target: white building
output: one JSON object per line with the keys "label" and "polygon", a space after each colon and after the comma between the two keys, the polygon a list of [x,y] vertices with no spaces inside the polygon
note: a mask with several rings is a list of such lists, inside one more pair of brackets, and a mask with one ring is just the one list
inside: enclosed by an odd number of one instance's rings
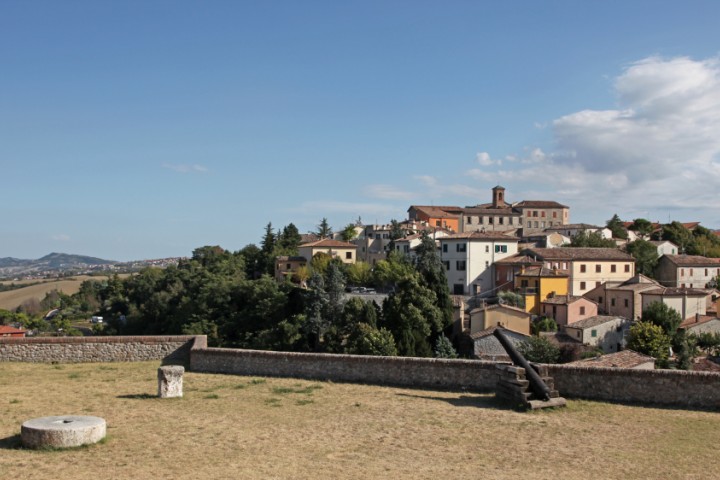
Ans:
{"label": "white building", "polygon": [[452,294],[459,295],[492,295],[495,287],[494,283],[493,266],[494,262],[516,254],[518,250],[518,238],[495,233],[467,232],[469,233],[452,234],[440,239],[441,251],[441,259],[445,266],[449,288]]}

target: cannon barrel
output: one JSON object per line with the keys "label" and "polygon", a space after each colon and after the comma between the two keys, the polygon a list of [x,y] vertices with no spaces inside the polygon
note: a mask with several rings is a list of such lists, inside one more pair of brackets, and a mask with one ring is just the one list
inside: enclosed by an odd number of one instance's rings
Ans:
{"label": "cannon barrel", "polygon": [[545,400],[549,400],[551,395],[550,389],[548,387],[528,361],[517,351],[512,343],[503,333],[501,328],[497,328],[493,333],[507,352],[514,364],[525,369],[527,378],[529,382],[532,392],[539,398]]}

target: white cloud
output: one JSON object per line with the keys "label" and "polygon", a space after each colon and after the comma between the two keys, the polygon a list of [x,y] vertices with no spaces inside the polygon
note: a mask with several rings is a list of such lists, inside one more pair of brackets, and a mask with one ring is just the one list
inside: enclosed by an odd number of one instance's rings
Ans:
{"label": "white cloud", "polygon": [[482,166],[502,165],[502,161],[494,159],[486,152],[478,152],[476,155],[476,161]]}
{"label": "white cloud", "polygon": [[372,185],[365,186],[364,192],[365,196],[372,198],[392,200],[408,200],[414,197],[414,193],[402,190],[399,188],[392,185],[384,184],[376,184]]}
{"label": "white cloud", "polygon": [[182,164],[174,164],[164,163],[161,167],[172,170],[179,173],[205,173],[208,171],[207,167],[197,164],[190,165]]}
{"label": "white cloud", "polygon": [[413,178],[422,184],[427,187],[433,187],[437,185],[438,184],[438,180],[434,177],[429,175],[415,175],[417,176],[413,176]]}
{"label": "white cloud", "polygon": [[603,110],[584,110],[566,115],[553,121],[551,127],[556,146],[549,154],[538,148],[532,149],[503,168],[476,168],[465,173],[470,177],[490,183],[499,182],[508,188],[508,196],[522,195],[523,199],[553,199],[571,205],[576,220],[586,212],[620,213],[624,211],[673,212],[687,220],[701,220],[706,217],[716,228],[717,216],[712,210],[720,207],[720,199],[714,191],[720,180],[720,64],[719,59],[695,60],[685,57],[669,59],[650,57],[628,65],[612,83],[618,100],[618,108]]}

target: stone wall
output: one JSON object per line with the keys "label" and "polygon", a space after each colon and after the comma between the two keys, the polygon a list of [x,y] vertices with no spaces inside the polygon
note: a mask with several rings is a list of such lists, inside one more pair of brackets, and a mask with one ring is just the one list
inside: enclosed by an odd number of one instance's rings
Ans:
{"label": "stone wall", "polygon": [[111,362],[157,360],[163,360],[163,363],[189,363],[191,348],[196,336],[119,336],[115,337],[64,337],[0,338],[0,361],[50,363]]}
{"label": "stone wall", "polygon": [[473,360],[456,360],[438,359],[299,353],[210,348],[194,348],[192,351],[190,369],[197,372],[266,376],[295,377],[311,379],[374,384],[449,389],[469,389],[475,391],[493,391],[496,383],[495,363]]}
{"label": "stone wall", "polygon": [[548,373],[554,380],[556,389],[565,397],[617,402],[649,404],[669,406],[714,409],[720,409],[720,374],[708,372],[692,372],[673,370],[642,370],[611,368],[585,367],[558,365],[548,365]]}

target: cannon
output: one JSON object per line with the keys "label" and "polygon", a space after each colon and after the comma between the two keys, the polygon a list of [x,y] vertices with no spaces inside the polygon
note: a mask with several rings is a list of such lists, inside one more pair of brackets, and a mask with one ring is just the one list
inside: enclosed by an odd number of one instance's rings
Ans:
{"label": "cannon", "polygon": [[506,337],[501,328],[497,328],[493,333],[506,351],[515,365],[525,369],[527,379],[531,390],[536,397],[546,401],[551,399],[551,391],[536,371],[530,364],[517,350],[510,340]]}

